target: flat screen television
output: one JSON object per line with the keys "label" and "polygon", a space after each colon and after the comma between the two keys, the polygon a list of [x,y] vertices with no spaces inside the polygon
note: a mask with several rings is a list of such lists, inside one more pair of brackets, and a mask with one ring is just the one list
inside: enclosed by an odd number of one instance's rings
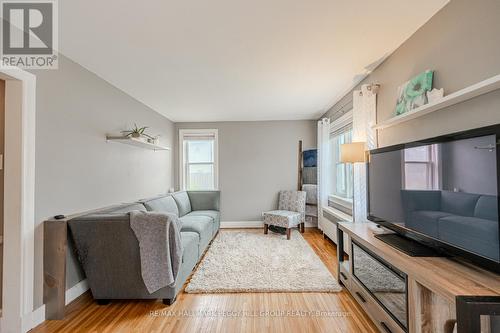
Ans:
{"label": "flat screen television", "polygon": [[368,165],[368,219],[403,236],[435,249],[439,252],[462,257],[493,271],[500,272],[499,188],[500,154],[498,147],[500,143],[500,125],[496,125],[414,142],[377,149],[370,151],[370,161]]}

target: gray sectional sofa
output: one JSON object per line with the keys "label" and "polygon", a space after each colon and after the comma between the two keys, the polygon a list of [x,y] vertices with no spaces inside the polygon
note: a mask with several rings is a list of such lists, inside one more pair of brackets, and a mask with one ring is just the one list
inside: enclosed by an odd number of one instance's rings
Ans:
{"label": "gray sectional sofa", "polygon": [[405,221],[405,226],[435,238],[495,260],[499,259],[498,205],[496,196],[475,194],[462,192],[414,190],[401,190]]}
{"label": "gray sectional sofa", "polygon": [[[99,303],[104,304],[114,299],[163,299],[164,304],[172,304],[192,271],[218,232],[220,225],[220,191],[182,191],[163,196],[122,205],[75,218],[68,222],[71,237],[74,243],[78,258],[83,268],[93,296]],[[130,218],[128,213],[134,210],[160,212],[173,215],[180,220],[181,226],[180,236],[183,250],[182,261],[174,286],[165,287],[151,294],[147,290],[141,275],[141,265],[138,240],[130,226]]]}

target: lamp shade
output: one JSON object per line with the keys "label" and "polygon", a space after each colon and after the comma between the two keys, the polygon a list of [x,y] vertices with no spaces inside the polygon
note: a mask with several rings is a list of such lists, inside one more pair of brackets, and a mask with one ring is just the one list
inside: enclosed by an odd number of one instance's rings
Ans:
{"label": "lamp shade", "polygon": [[342,163],[347,163],[366,162],[365,142],[355,142],[351,143],[348,143],[340,145],[340,154],[341,159],[340,159]]}

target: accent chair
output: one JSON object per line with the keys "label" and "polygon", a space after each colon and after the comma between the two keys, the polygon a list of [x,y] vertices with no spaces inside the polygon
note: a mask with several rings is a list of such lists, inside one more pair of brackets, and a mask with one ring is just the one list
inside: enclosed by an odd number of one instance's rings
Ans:
{"label": "accent chair", "polygon": [[271,225],[286,228],[287,240],[289,240],[291,235],[291,228],[299,227],[300,232],[304,232],[306,197],[306,191],[296,191],[284,190],[279,192],[279,199],[278,210],[269,211],[263,213],[264,234],[267,234],[269,225]]}

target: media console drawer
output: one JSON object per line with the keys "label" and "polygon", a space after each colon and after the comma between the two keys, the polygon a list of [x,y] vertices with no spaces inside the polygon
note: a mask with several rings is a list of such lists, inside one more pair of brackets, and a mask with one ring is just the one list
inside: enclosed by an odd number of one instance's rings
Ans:
{"label": "media console drawer", "polygon": [[352,269],[352,280],[356,279],[356,282],[377,302],[381,309],[385,312],[405,330],[408,331],[407,282],[407,275],[391,265],[387,262],[353,240],[351,242],[352,249],[351,253]]}
{"label": "media console drawer", "polygon": [[350,284],[351,278],[349,271],[349,270],[347,267],[349,263],[349,261],[344,261],[339,267],[339,278],[343,285],[348,289],[350,288]]}
{"label": "media console drawer", "polygon": [[360,304],[364,310],[372,319],[381,332],[386,333],[406,333],[384,310],[382,310],[377,302],[360,284],[356,279],[357,278],[352,278],[350,282],[350,291],[352,295],[356,300]]}

